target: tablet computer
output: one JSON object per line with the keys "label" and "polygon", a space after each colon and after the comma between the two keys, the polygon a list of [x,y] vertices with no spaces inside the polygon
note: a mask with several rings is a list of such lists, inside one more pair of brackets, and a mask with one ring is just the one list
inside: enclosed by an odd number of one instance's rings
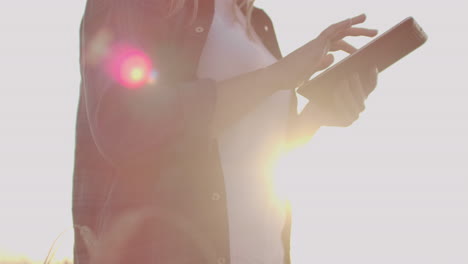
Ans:
{"label": "tablet computer", "polygon": [[417,23],[413,17],[408,17],[398,24],[374,39],[366,45],[359,49],[355,52],[300,86],[297,92],[310,100],[318,103],[322,102],[327,104],[327,97],[330,96],[327,91],[331,85],[336,85],[337,81],[345,78],[348,73],[365,70],[374,65],[377,67],[380,73],[393,64],[425,43],[427,39],[427,35]]}

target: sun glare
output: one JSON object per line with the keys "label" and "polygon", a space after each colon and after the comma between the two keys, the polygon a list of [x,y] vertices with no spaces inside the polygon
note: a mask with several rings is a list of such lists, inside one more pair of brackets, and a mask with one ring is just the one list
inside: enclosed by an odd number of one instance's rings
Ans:
{"label": "sun glare", "polygon": [[142,54],[135,54],[128,57],[123,58],[123,60],[119,66],[120,70],[119,75],[120,73],[119,79],[121,84],[129,88],[136,88],[140,87],[146,83],[149,77],[150,70],[151,66],[149,60]]}
{"label": "sun glare", "polygon": [[143,69],[139,67],[136,67],[131,70],[131,74],[130,74],[132,82],[137,82],[141,81],[144,77],[144,69]]}
{"label": "sun glare", "polygon": [[310,154],[304,146],[304,143],[300,143],[301,146],[287,152],[284,150],[274,163],[272,169],[273,192],[276,200],[281,204],[287,201],[292,201],[296,200],[302,191],[306,187],[308,179],[307,171],[305,167],[309,160]]}
{"label": "sun glare", "polygon": [[146,55],[143,51],[127,45],[116,45],[112,50],[107,59],[107,69],[112,78],[124,87],[131,89],[137,89],[149,83],[154,83],[154,71],[152,63],[148,55]]}

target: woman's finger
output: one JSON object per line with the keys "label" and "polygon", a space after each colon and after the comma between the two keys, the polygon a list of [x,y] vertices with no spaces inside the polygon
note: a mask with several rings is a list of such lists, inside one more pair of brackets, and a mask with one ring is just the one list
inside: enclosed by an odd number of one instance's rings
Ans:
{"label": "woman's finger", "polygon": [[366,16],[365,14],[361,14],[361,15],[351,18],[342,21],[332,25],[327,28],[321,33],[319,37],[322,37],[326,39],[331,39],[335,35],[344,30],[353,26],[354,25],[362,23],[366,20]]}
{"label": "woman's finger", "polygon": [[365,14],[361,14],[352,18],[351,19],[351,25],[354,25],[359,24],[365,22],[366,18],[367,18]]}
{"label": "woman's finger", "polygon": [[333,95],[333,106],[334,112],[333,110],[332,116],[330,116],[331,121],[331,125],[343,125],[343,119],[345,119],[347,115],[347,110],[345,106],[346,103],[342,93],[343,93],[343,90],[348,89],[348,84],[347,80],[342,80],[338,82],[337,86],[333,87],[332,93]]}
{"label": "woman's finger", "polygon": [[333,118],[335,121],[336,125],[341,126],[348,126],[352,124],[357,118],[354,110],[357,106],[354,105],[354,99],[350,89],[350,85],[349,80],[342,80],[339,84],[334,90],[334,101],[335,115]]}
{"label": "woman's finger", "polygon": [[318,65],[316,71],[320,71],[325,69],[329,67],[334,61],[334,56],[332,54],[328,54],[324,56]]}
{"label": "woman's finger", "polygon": [[365,106],[364,102],[367,96],[366,92],[365,92],[359,75],[357,72],[352,74],[351,75],[349,79],[349,90],[352,96],[348,99],[351,101],[350,104],[352,107],[354,112],[357,114],[365,110]]}
{"label": "woman's finger", "polygon": [[337,23],[333,24],[331,27],[338,29],[341,29],[353,26],[354,25],[359,24],[365,22],[366,18],[366,15],[364,14],[360,14],[360,15],[350,18],[347,19]]}
{"label": "woman's finger", "polygon": [[356,27],[352,27],[347,29],[346,28],[345,32],[347,36],[362,36],[373,37],[377,35],[379,30],[366,28]]}
{"label": "woman's finger", "polygon": [[378,68],[375,66],[371,67],[370,67],[360,70],[360,75],[363,86],[367,96],[374,90],[377,85],[378,72]]}
{"label": "woman's finger", "polygon": [[351,27],[339,32],[332,37],[331,40],[334,41],[342,39],[349,36],[358,36],[375,37],[378,33],[378,31],[374,29],[363,28],[355,27]]}
{"label": "woman's finger", "polygon": [[338,40],[340,41],[333,42],[330,47],[330,51],[336,51],[341,50],[351,54],[358,50],[354,47],[354,46],[343,40]]}

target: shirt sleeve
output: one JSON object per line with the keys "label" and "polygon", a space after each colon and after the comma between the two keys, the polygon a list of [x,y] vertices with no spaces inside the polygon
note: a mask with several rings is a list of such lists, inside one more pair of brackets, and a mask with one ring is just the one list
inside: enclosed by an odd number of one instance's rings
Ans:
{"label": "shirt sleeve", "polygon": [[[81,26],[81,47],[80,60],[87,115],[94,140],[102,155],[113,163],[118,164],[140,153],[149,151],[156,152],[164,146],[174,144],[182,137],[209,137],[216,99],[216,82],[210,79],[200,79],[183,82],[169,81],[170,69],[167,57],[162,47],[168,47],[166,42],[172,26],[159,14],[153,12],[151,20],[145,20],[145,13],[151,12],[143,5],[131,5],[132,1],[120,1],[95,0],[88,3]],[[147,56],[156,73],[156,79],[138,87],[128,87],[113,76],[108,64],[110,56],[119,56],[111,52],[114,45],[128,45]]]}

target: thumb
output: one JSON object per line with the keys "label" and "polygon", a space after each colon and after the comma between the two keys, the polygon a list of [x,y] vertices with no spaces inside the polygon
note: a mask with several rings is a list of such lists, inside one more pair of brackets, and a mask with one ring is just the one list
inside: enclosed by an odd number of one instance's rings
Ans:
{"label": "thumb", "polygon": [[324,56],[318,64],[317,67],[317,71],[319,71],[323,70],[327,68],[331,65],[332,65],[334,61],[334,56],[332,54],[328,54]]}

